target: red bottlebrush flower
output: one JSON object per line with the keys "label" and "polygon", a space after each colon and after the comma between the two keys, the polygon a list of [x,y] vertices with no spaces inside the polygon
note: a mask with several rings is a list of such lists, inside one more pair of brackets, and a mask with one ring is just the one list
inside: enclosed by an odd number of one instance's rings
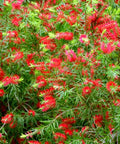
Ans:
{"label": "red bottlebrush flower", "polygon": [[2,133],[0,133],[0,140],[2,137]]}
{"label": "red bottlebrush flower", "polygon": [[28,112],[28,116],[29,115],[35,116],[35,111],[33,110],[29,110]]}
{"label": "red bottlebrush flower", "polygon": [[67,130],[64,130],[65,134],[67,134],[71,136],[73,135],[73,130],[69,129],[65,129]]}
{"label": "red bottlebrush flower", "polygon": [[77,57],[74,51],[72,50],[66,50],[65,53],[67,57],[67,59],[71,62],[75,61],[77,58]]}
{"label": "red bottlebrush flower", "polygon": [[83,34],[79,37],[79,41],[82,43],[84,43],[84,39],[88,37],[84,34]]}
{"label": "red bottlebrush flower", "polygon": [[82,95],[84,95],[82,96],[87,95],[91,93],[91,88],[87,86],[85,86],[82,90]]}
{"label": "red bottlebrush flower", "polygon": [[2,80],[4,86],[6,86],[10,84],[11,82],[11,78],[7,76]]}
{"label": "red bottlebrush flower", "polygon": [[18,144],[23,144],[25,140],[26,139],[21,138],[17,138],[17,140]]}
{"label": "red bottlebrush flower", "polygon": [[20,79],[18,75],[15,75],[10,77],[6,76],[2,81],[4,84],[4,86],[6,86],[12,83],[13,84],[18,84],[19,79]]}
{"label": "red bottlebrush flower", "polygon": [[110,132],[111,135],[112,133],[112,132],[114,129],[112,124],[110,124],[109,123],[108,128]]}
{"label": "red bottlebrush flower", "polygon": [[108,81],[110,82],[107,82],[106,87],[109,92],[111,92],[111,87],[115,87],[114,88],[118,85],[114,82],[112,81]]}
{"label": "red bottlebrush flower", "polygon": [[0,89],[0,97],[2,97],[5,93],[3,89]]}
{"label": "red bottlebrush flower", "polygon": [[56,132],[54,135],[55,140],[59,138],[62,140],[66,140],[67,138],[67,136],[66,135],[62,133]]}
{"label": "red bottlebrush flower", "polygon": [[18,37],[18,32],[16,31],[10,31],[6,32],[8,33],[7,37],[11,38],[14,37]]}
{"label": "red bottlebrush flower", "polygon": [[16,26],[19,26],[19,21],[21,21],[21,18],[13,17],[15,18],[11,20],[12,24]]}
{"label": "red bottlebrush flower", "polygon": [[5,75],[4,71],[0,68],[0,81],[3,80],[3,79]]}
{"label": "red bottlebrush flower", "polygon": [[42,143],[34,140],[31,140],[27,142],[30,144],[40,144]]}
{"label": "red bottlebrush flower", "polygon": [[3,118],[2,116],[1,122],[5,124],[9,124],[13,119],[13,114],[11,112],[10,114],[6,114]]}
{"label": "red bottlebrush flower", "polygon": [[[85,144],[85,142],[86,141],[82,140],[82,144]],[[87,0],[84,0],[85,1]],[[82,1],[83,1],[83,0],[82,0]]]}
{"label": "red bottlebrush flower", "polygon": [[83,126],[85,127],[82,127],[81,131],[82,133],[86,132],[89,128],[88,126]]}
{"label": "red bottlebrush flower", "polygon": [[18,124],[13,121],[9,123],[9,127],[11,128],[15,128],[17,125]]}
{"label": "red bottlebrush flower", "polygon": [[64,142],[60,141],[59,140],[58,144],[66,144]]}
{"label": "red bottlebrush flower", "polygon": [[50,144],[47,140],[45,143],[46,144]]}
{"label": "red bottlebrush flower", "polygon": [[51,59],[50,67],[54,68],[58,67],[57,68],[61,65],[61,61],[62,62],[60,58],[55,58]]}
{"label": "red bottlebrush flower", "polygon": [[117,99],[116,103],[115,100],[113,102],[115,106],[120,106],[120,99]]}
{"label": "red bottlebrush flower", "polygon": [[18,3],[12,3],[12,10],[17,9],[15,10],[20,10],[21,8],[21,3],[17,2]]}
{"label": "red bottlebrush flower", "polygon": [[18,84],[18,82],[20,78],[18,75],[15,75],[10,77],[11,79],[11,83],[14,84]]}
{"label": "red bottlebrush flower", "polygon": [[40,88],[47,85],[47,82],[43,76],[38,76],[36,79],[36,83],[38,83],[38,88]]}
{"label": "red bottlebrush flower", "polygon": [[115,50],[115,46],[112,45],[112,43],[108,43],[106,47],[105,48],[105,44],[103,43],[101,44],[101,48],[103,52],[103,53],[108,54],[109,54]]}
{"label": "red bottlebrush flower", "polygon": [[57,33],[56,36],[56,37],[59,41],[60,39],[71,40],[73,39],[73,33],[69,32],[59,32],[61,33]]}
{"label": "red bottlebrush flower", "polygon": [[51,96],[46,96],[44,100],[46,101],[46,102],[40,105],[40,107],[42,110],[44,112],[50,109],[55,107],[56,106],[56,102],[55,98],[54,98]]}
{"label": "red bottlebrush flower", "polygon": [[107,110],[106,114],[105,118],[107,119],[105,120],[109,120],[109,112]]}
{"label": "red bottlebrush flower", "polygon": [[115,0],[115,3],[118,4],[119,0]]}
{"label": "red bottlebrush flower", "polygon": [[15,44],[20,44],[21,42],[21,41],[20,37],[17,37],[14,41]]}
{"label": "red bottlebrush flower", "polygon": [[0,32],[0,40],[2,40],[2,32]]}
{"label": "red bottlebrush flower", "polygon": [[90,41],[89,40],[87,36],[88,35],[83,34],[79,37],[79,41],[82,43],[89,44]]}
{"label": "red bottlebrush flower", "polygon": [[63,123],[72,124],[76,122],[75,118],[73,117],[69,118],[62,119],[62,121]]}
{"label": "red bottlebrush flower", "polygon": [[71,126],[69,124],[65,123],[61,123],[59,126],[60,129],[67,129]]}
{"label": "red bottlebrush flower", "polygon": [[100,115],[95,115],[94,117],[94,121],[97,126],[100,127],[102,126],[103,116],[99,114]]}
{"label": "red bottlebrush flower", "polygon": [[23,52],[19,52],[21,51],[17,52],[13,55],[12,54],[13,60],[14,61],[15,61],[19,59],[22,59],[24,56]]}

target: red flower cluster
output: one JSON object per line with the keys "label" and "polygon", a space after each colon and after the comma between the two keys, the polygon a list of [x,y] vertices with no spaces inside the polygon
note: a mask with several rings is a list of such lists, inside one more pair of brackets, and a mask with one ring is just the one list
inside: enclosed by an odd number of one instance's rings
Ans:
{"label": "red flower cluster", "polygon": [[114,82],[112,81],[108,81],[110,82],[107,82],[106,87],[109,92],[111,92],[111,88],[113,87],[114,88],[118,85]]}
{"label": "red flower cluster", "polygon": [[36,83],[38,84],[38,88],[39,88],[43,87],[47,85],[47,82],[43,76],[38,76],[36,79]]}
{"label": "red flower cluster", "polygon": [[31,140],[27,142],[30,144],[40,144],[42,143],[34,140]]}
{"label": "red flower cluster", "polygon": [[109,54],[114,51],[115,51],[115,45],[114,47],[112,43],[108,43],[106,47],[105,48],[105,44],[103,43],[101,44],[101,48],[103,52],[103,53],[108,54]]}
{"label": "red flower cluster", "polygon": [[6,114],[3,118],[2,116],[1,122],[5,124],[10,124],[13,120],[13,114],[11,112],[10,114]]}
{"label": "red flower cluster", "polygon": [[35,116],[35,111],[33,110],[29,110],[28,112],[28,116],[29,115]]}
{"label": "red flower cluster", "polygon": [[44,112],[50,109],[55,107],[56,105],[56,99],[52,96],[45,96],[44,101],[46,102],[42,104],[41,103],[40,107],[42,110]]}
{"label": "red flower cluster", "polygon": [[74,62],[77,58],[77,57],[74,51],[72,50],[66,50],[65,53],[67,57],[67,58],[70,62]]}
{"label": "red flower cluster", "polygon": [[0,97],[2,97],[5,93],[3,89],[0,89]]}
{"label": "red flower cluster", "polygon": [[67,139],[67,136],[66,135],[62,133],[56,132],[54,135],[55,140],[57,140],[59,138],[63,141]]}
{"label": "red flower cluster", "polygon": [[0,81],[3,80],[3,79],[5,75],[4,71],[0,68]]}
{"label": "red flower cluster", "polygon": [[15,76],[9,76],[11,77],[6,76],[2,81],[5,87],[6,86],[10,84],[18,84],[20,77],[17,75],[13,75]]}
{"label": "red flower cluster", "polygon": [[100,115],[95,115],[94,117],[94,121],[97,126],[100,127],[102,126],[103,116],[99,114]]}
{"label": "red flower cluster", "polygon": [[73,33],[69,32],[58,32],[56,35],[56,37],[58,40],[63,39],[68,40],[72,40],[73,38]]}
{"label": "red flower cluster", "polygon": [[91,88],[89,86],[85,86],[82,90],[82,94],[83,96],[87,95],[91,93]]}

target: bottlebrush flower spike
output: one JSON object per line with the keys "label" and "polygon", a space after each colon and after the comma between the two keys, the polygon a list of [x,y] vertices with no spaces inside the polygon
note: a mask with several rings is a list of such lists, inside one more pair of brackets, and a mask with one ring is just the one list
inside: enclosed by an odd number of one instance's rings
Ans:
{"label": "bottlebrush flower spike", "polygon": [[5,93],[3,89],[0,89],[0,97],[2,97]]}
{"label": "bottlebrush flower spike", "polygon": [[34,140],[31,140],[27,142],[30,144],[40,144],[42,143]]}
{"label": "bottlebrush flower spike", "polygon": [[64,130],[65,134],[69,134],[67,135],[71,136],[73,135],[73,130],[69,129],[65,129],[67,130]]}
{"label": "bottlebrush flower spike", "polygon": [[90,41],[89,40],[87,36],[88,35],[83,34],[81,36],[80,34],[79,41],[82,43],[84,43],[88,45]]}
{"label": "bottlebrush flower spike", "polygon": [[28,112],[28,116],[29,115],[35,116],[35,111],[33,110],[29,110]]}
{"label": "bottlebrush flower spike", "polygon": [[65,55],[66,53],[67,58],[70,62],[74,62],[77,58],[77,57],[74,51],[72,50],[65,50]]}
{"label": "bottlebrush flower spike", "polygon": [[72,124],[76,122],[75,118],[73,117],[69,118],[62,119],[62,121],[63,123]]}
{"label": "bottlebrush flower spike", "polygon": [[70,125],[66,123],[62,123],[59,125],[59,129],[67,129],[71,126]]}
{"label": "bottlebrush flower spike", "polygon": [[69,32],[58,32],[56,35],[56,37],[58,40],[63,39],[68,40],[72,40],[73,38],[73,33]]}
{"label": "bottlebrush flower spike", "polygon": [[54,135],[55,140],[57,140],[59,138],[64,141],[65,139],[66,141],[67,137],[66,135],[62,133],[56,132]]}
{"label": "bottlebrush flower spike", "polygon": [[9,127],[13,129],[17,126],[17,123],[13,121],[9,123]]}
{"label": "bottlebrush flower spike", "polygon": [[0,40],[2,40],[2,32],[0,32]]}
{"label": "bottlebrush flower spike", "polygon": [[106,47],[105,48],[105,43],[102,43],[101,46],[101,50],[104,52],[102,53],[109,54],[115,50],[115,46],[112,45],[112,43],[108,43]]}
{"label": "bottlebrush flower spike", "polygon": [[85,86],[82,90],[82,94],[83,96],[87,95],[91,93],[91,88],[89,86]]}
{"label": "bottlebrush flower spike", "polygon": [[113,103],[115,106],[120,106],[120,99],[115,100],[117,101],[114,100]]}
{"label": "bottlebrush flower spike", "polygon": [[40,88],[47,85],[47,82],[43,76],[38,76],[36,79],[36,83],[38,84],[38,88]]}
{"label": "bottlebrush flower spike", "polygon": [[94,120],[95,124],[99,127],[102,127],[103,116],[99,114],[100,115],[96,115],[94,116]]}
{"label": "bottlebrush flower spike", "polygon": [[1,122],[5,124],[9,124],[13,119],[13,114],[11,112],[10,114],[6,114],[3,118],[2,116]]}
{"label": "bottlebrush flower spike", "polygon": [[0,81],[3,80],[3,79],[5,75],[4,71],[0,68]]}
{"label": "bottlebrush flower spike", "polygon": [[16,51],[16,53],[12,55],[13,61],[15,61],[19,59],[22,59],[24,56],[23,52],[18,51],[17,53]]}
{"label": "bottlebrush flower spike", "polygon": [[41,104],[40,107],[42,110],[44,112],[50,109],[55,107],[56,105],[56,101],[54,97],[50,96],[47,96],[44,98],[45,102],[46,103]]}
{"label": "bottlebrush flower spike", "polygon": [[116,86],[117,88],[117,84],[115,82],[111,81],[109,81],[108,83],[107,81],[106,87],[109,92],[113,91],[112,90],[111,88],[113,87],[113,88],[117,89]]}

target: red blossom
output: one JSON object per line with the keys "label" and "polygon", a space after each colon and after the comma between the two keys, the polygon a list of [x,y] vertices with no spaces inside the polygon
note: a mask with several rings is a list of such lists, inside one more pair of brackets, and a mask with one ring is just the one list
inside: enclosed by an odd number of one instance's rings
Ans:
{"label": "red blossom", "polygon": [[63,39],[68,40],[72,40],[73,38],[73,33],[69,32],[58,32],[56,35],[56,37],[58,40]]}
{"label": "red blossom", "polygon": [[40,144],[42,143],[35,140],[31,140],[27,142],[30,144]]}
{"label": "red blossom", "polygon": [[76,122],[75,118],[73,117],[69,118],[62,119],[62,121],[63,123],[72,124]]}
{"label": "red blossom", "polygon": [[87,95],[91,93],[91,88],[89,86],[85,86],[82,90],[82,95],[84,95],[82,96]]}
{"label": "red blossom", "polygon": [[0,32],[0,40],[2,40],[2,32]]}
{"label": "red blossom", "polygon": [[0,81],[3,80],[3,79],[5,75],[4,71],[0,68]]}
{"label": "red blossom", "polygon": [[2,116],[1,122],[5,124],[10,124],[8,123],[12,122],[13,118],[13,114],[11,112],[10,114],[6,114],[3,118]]}
{"label": "red blossom", "polygon": [[94,117],[94,121],[97,126],[100,127],[102,126],[103,118],[103,116],[99,114],[100,115],[95,115]]}
{"label": "red blossom", "polygon": [[42,110],[44,112],[50,109],[55,107],[56,105],[56,99],[54,97],[50,96],[47,96],[44,98],[45,102],[46,103],[41,104],[40,107]]}
{"label": "red blossom", "polygon": [[74,62],[77,58],[77,57],[74,51],[72,50],[66,50],[65,53],[67,57],[67,58],[70,62]]}
{"label": "red blossom", "polygon": [[5,93],[3,89],[0,89],[0,97],[2,97]]}
{"label": "red blossom", "polygon": [[13,129],[17,126],[17,123],[16,123],[13,121],[9,123],[9,127]]}
{"label": "red blossom", "polygon": [[21,18],[14,17],[11,21],[13,25],[18,26],[19,26],[19,22],[23,19]]}
{"label": "red blossom", "polygon": [[64,130],[65,134],[67,134],[71,136],[73,135],[73,130],[69,129],[65,129],[67,130]]}
{"label": "red blossom", "polygon": [[107,82],[106,87],[109,92],[111,92],[111,88],[114,87],[114,88],[118,85],[114,82],[112,81],[108,81],[110,82]]}
{"label": "red blossom", "polygon": [[101,44],[101,48],[103,52],[103,53],[108,54],[109,54],[114,51],[115,51],[115,45],[114,47],[112,43],[108,43],[106,47],[105,48],[105,44],[103,43]]}
{"label": "red blossom", "polygon": [[36,79],[36,83],[38,84],[38,88],[39,88],[43,87],[47,85],[47,82],[43,76],[38,76]]}
{"label": "red blossom", "polygon": [[66,140],[67,138],[67,136],[66,135],[62,133],[56,132],[54,135],[55,140],[59,138],[62,140]]}
{"label": "red blossom", "polygon": [[17,51],[19,52],[16,52],[13,56],[12,54],[13,60],[14,61],[15,61],[19,59],[22,59],[24,56],[23,52]]}
{"label": "red blossom", "polygon": [[67,129],[71,126],[69,124],[65,123],[61,123],[59,126],[60,129]]}
{"label": "red blossom", "polygon": [[29,115],[35,116],[35,111],[33,110],[29,110],[28,112],[28,116]]}

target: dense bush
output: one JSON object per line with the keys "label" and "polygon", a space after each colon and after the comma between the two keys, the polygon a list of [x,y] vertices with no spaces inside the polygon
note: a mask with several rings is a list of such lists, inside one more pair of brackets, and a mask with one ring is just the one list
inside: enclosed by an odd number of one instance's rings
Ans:
{"label": "dense bush", "polygon": [[120,20],[118,16],[120,15],[119,1],[91,0],[46,0],[35,2],[20,0],[5,0],[0,6],[0,107],[0,117],[1,121],[0,126],[0,139],[1,143],[16,144],[81,144],[115,144],[120,142],[120,57],[120,28],[119,26]]}

